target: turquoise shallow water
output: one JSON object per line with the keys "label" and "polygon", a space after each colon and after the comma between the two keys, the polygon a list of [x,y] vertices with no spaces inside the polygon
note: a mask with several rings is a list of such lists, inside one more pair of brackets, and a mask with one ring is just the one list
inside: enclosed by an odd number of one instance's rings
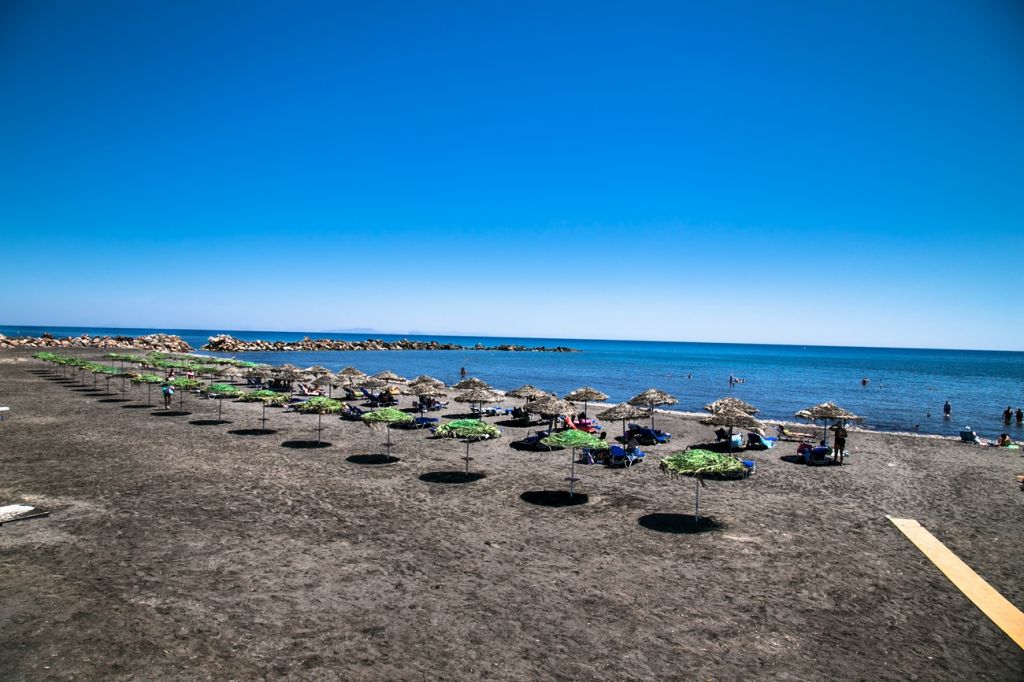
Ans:
{"label": "turquoise shallow water", "polygon": [[[464,345],[513,343],[528,346],[570,346],[583,352],[570,354],[487,351],[385,351],[262,353],[240,354],[247,360],[277,364],[288,362],[302,367],[319,364],[335,370],[350,364],[370,374],[387,368],[407,377],[428,373],[450,383],[458,380],[460,366],[504,391],[528,383],[561,394],[587,384],[608,393],[610,401],[623,401],[647,388],[656,387],[675,395],[680,403],[670,408],[698,412],[704,404],[729,394],[759,406],[761,417],[772,419],[790,418],[799,409],[830,399],[865,418],[865,426],[880,430],[894,430],[951,435],[967,424],[987,438],[1006,430],[1016,439],[1024,439],[1024,428],[1002,425],[1001,414],[1007,405],[1024,407],[1024,353],[1017,352],[619,341],[383,335],[373,334],[373,338],[434,340]],[[47,330],[57,336],[80,335],[136,335],[158,331],[180,335],[196,349],[215,333],[229,333],[240,339],[297,340],[304,337],[364,340],[369,335],[220,330],[128,329],[0,326],[0,335],[37,335]],[[953,420],[942,420],[942,405],[947,398],[953,405]],[[729,388],[729,374],[744,378],[744,383]],[[859,382],[866,376],[870,381],[866,387]]]}

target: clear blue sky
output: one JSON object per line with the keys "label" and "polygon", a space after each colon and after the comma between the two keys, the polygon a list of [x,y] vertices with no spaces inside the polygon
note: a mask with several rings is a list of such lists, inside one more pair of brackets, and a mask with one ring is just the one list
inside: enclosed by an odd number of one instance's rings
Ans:
{"label": "clear blue sky", "polygon": [[1024,349],[1024,5],[1010,0],[890,2],[257,2],[44,2],[7,0],[0,10],[0,323],[308,330],[369,327],[384,331],[534,336]]}

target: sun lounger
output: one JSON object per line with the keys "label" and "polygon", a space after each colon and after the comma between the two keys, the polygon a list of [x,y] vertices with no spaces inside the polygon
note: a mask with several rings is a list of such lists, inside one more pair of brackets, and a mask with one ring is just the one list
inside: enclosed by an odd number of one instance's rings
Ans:
{"label": "sun lounger", "polygon": [[625,438],[627,442],[631,437],[635,437],[640,444],[645,445],[654,445],[668,443],[671,439],[672,434],[655,429],[640,426],[636,424],[629,424]]}
{"label": "sun lounger", "polygon": [[747,447],[755,449],[770,449],[774,447],[777,439],[773,437],[765,437],[752,432],[747,434]]}
{"label": "sun lounger", "polygon": [[5,420],[10,410],[10,408],[6,406],[0,406],[0,421],[1,421]]}
{"label": "sun lounger", "polygon": [[638,450],[630,451],[617,445],[611,445],[605,464],[609,466],[619,466],[628,467],[640,462],[644,461],[646,454],[642,451]]}
{"label": "sun lounger", "polygon": [[413,422],[414,428],[420,429],[430,427],[436,426],[439,422],[439,418],[429,417],[416,417]]}

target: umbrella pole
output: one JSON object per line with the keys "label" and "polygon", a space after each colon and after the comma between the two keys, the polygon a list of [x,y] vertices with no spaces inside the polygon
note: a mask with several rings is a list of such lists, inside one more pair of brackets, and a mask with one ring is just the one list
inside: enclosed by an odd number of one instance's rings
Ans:
{"label": "umbrella pole", "polygon": [[261,400],[262,404],[262,415],[260,420],[261,424],[261,430],[266,431],[265,424],[267,420],[266,416],[266,402]]}
{"label": "umbrella pole", "polygon": [[218,413],[217,420],[220,421],[221,419],[222,399],[219,395],[217,399],[218,401]]}
{"label": "umbrella pole", "polygon": [[152,384],[148,383],[147,384],[147,404],[151,406],[151,392]]}
{"label": "umbrella pole", "polygon": [[386,444],[386,454],[390,459],[390,449],[391,445],[390,436],[390,423],[386,423],[386,431],[387,437]]}
{"label": "umbrella pole", "polygon": [[576,448],[571,448],[571,464],[569,482],[569,497],[572,497],[574,493],[574,484],[577,479],[575,476]]}
{"label": "umbrella pole", "polygon": [[321,441],[322,417],[322,413],[318,413],[317,436],[317,444],[319,445]]}
{"label": "umbrella pole", "polygon": [[700,508],[700,488],[701,480],[699,476],[695,478],[696,485],[695,508],[695,512],[694,516],[695,522],[700,522],[699,506]]}
{"label": "umbrella pole", "polygon": [[470,439],[467,438],[466,443],[465,469],[465,473],[468,477],[469,470],[470,454],[469,455],[470,443]]}

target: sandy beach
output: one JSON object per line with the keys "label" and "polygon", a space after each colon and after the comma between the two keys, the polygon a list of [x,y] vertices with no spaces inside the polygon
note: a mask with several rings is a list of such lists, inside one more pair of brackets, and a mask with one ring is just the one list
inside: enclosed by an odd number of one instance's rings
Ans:
{"label": "sandy beach", "polygon": [[[223,401],[224,424],[214,424],[218,403],[189,396],[183,414],[165,415],[136,387],[122,403],[119,392],[94,391],[31,359],[28,350],[0,354],[0,404],[11,408],[0,428],[0,504],[27,503],[48,510],[50,516],[0,526],[0,679],[290,679],[423,680],[429,679],[1016,680],[1024,678],[1024,652],[973,605],[885,517],[915,518],[1016,606],[1024,606],[1020,540],[1024,521],[1024,497],[1014,477],[1024,471],[1022,451],[970,446],[944,438],[854,431],[845,466],[807,467],[781,459],[795,453],[796,443],[743,455],[757,461],[757,474],[742,481],[709,482],[702,492],[702,511],[715,522],[710,530],[689,533],[695,483],[659,472],[658,457],[713,438],[712,429],[682,415],[658,415],[658,427],[673,433],[671,444],[645,448],[648,461],[627,470],[580,465],[578,489],[590,498],[581,506],[557,508],[529,504],[520,497],[525,492],[565,489],[570,453],[521,452],[508,447],[530,429],[500,424],[504,437],[472,445],[472,467],[482,478],[453,484],[465,446],[421,431],[392,429],[394,463],[377,464],[385,433],[333,417],[325,418],[324,448],[297,447],[314,438],[315,417],[270,408],[270,434],[257,435],[259,405]],[[622,424],[604,425],[614,435]]]}

